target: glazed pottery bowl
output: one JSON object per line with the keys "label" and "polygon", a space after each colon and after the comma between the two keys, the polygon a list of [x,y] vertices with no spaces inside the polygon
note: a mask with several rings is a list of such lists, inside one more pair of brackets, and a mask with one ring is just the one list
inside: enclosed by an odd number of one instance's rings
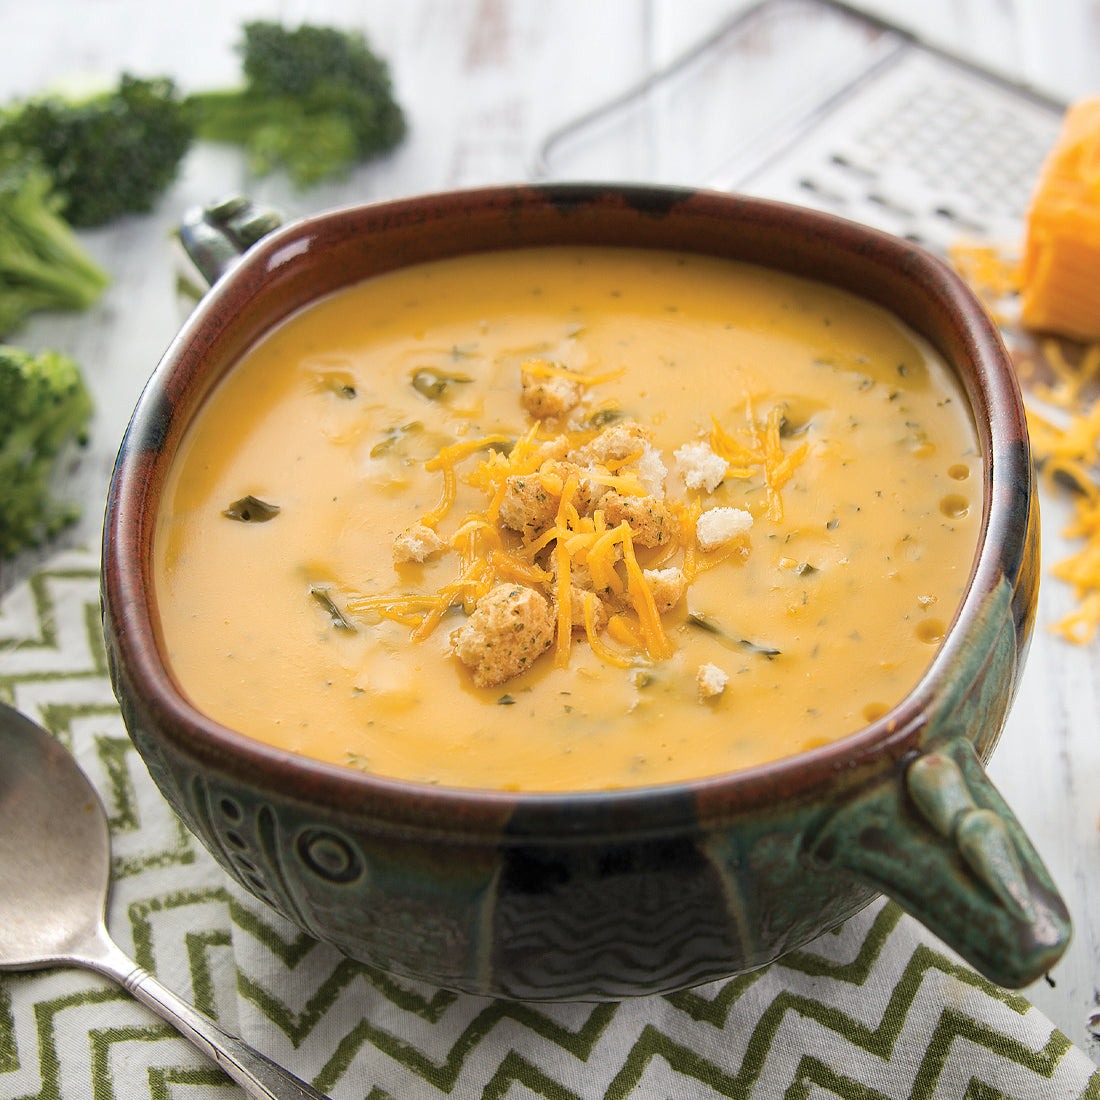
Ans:
{"label": "glazed pottery bowl", "polygon": [[[551,185],[507,187],[434,195],[341,210],[288,224],[258,241],[216,281],[165,355],[138,404],[120,451],[108,503],[103,550],[103,621],[112,679],[131,736],[166,798],[232,877],[306,932],[373,966],[458,990],[519,999],[606,999],[673,989],[760,967],[841,921],[885,891],[1000,985],[1023,986],[1041,975],[1062,954],[1070,931],[1065,908],[1041,861],[983,771],[1011,705],[1032,631],[1038,580],[1038,520],[1021,399],[1002,341],[980,305],[951,271],[916,245],[813,211],[747,197],[667,188]],[[378,273],[471,250],[576,243],[686,250],[759,263],[848,289],[891,310],[932,343],[957,373],[970,401],[984,457],[983,526],[967,594],[927,673],[911,693],[880,719],[836,743],[747,771],[658,787],[561,795],[446,789],[396,781],[301,758],[245,738],[193,710],[172,679],[161,653],[150,566],[159,495],[182,433],[210,388],[242,352],[279,321],[315,298]],[[223,229],[206,220],[189,226],[199,245]]]}

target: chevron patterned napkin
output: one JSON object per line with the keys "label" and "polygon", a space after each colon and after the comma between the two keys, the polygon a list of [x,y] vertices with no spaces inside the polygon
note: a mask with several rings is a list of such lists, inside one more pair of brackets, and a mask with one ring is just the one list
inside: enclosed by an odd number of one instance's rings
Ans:
{"label": "chevron patterned napkin", "polygon": [[[130,745],[109,688],[99,630],[97,557],[89,551],[67,551],[0,601],[0,696],[42,722],[73,752],[100,793],[112,824],[114,882],[107,923],[122,948],[204,1012],[337,1100],[432,1100],[445,1097],[574,1100],[664,1100],[669,1097],[880,1100],[929,1097],[980,1100],[1100,1096],[1100,1071],[1022,996],[999,989],[978,976],[892,903],[879,902],[832,932],[760,972],[675,994],[610,1004],[530,1005],[458,995],[381,973],[317,944],[235,887],[168,809]],[[237,1097],[243,1094],[218,1069],[128,995],[93,974],[72,970],[0,975],[0,1100],[94,1100]]]}

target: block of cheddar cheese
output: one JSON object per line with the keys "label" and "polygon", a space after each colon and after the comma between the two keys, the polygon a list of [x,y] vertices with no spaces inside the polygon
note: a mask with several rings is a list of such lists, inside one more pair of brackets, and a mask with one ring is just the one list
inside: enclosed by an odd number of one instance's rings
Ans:
{"label": "block of cheddar cheese", "polygon": [[1025,249],[1022,271],[1021,319],[1027,327],[1087,341],[1100,339],[1100,95],[1079,101],[1067,111],[1059,137],[1044,164],[1029,206]]}

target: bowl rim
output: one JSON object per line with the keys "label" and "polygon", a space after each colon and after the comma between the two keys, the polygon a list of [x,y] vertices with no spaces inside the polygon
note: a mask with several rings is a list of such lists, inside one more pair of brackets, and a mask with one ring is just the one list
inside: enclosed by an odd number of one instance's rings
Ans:
{"label": "bowl rim", "polygon": [[[259,241],[204,297],[171,343],[143,391],[119,449],[109,491],[102,546],[103,625],[115,642],[127,682],[137,684],[146,724],[156,726],[177,753],[300,803],[325,806],[335,816],[373,817],[398,829],[457,830],[465,836],[500,835],[501,822],[521,812],[528,827],[566,837],[605,828],[620,832],[629,820],[637,832],[696,831],[702,821],[739,816],[767,804],[810,802],[839,775],[880,774],[912,755],[926,721],[946,693],[945,669],[964,652],[983,619],[982,597],[1005,575],[1014,583],[1025,554],[1018,508],[1032,508],[1032,476],[1021,395],[1002,336],[974,293],[945,263],[919,245],[828,213],[759,197],[674,186],[607,183],[523,183],[433,193],[339,207],[290,221]],[[580,791],[515,791],[417,784],[303,757],[242,735],[206,717],[190,704],[158,655],[156,618],[147,584],[156,495],[134,445],[143,437],[171,447],[161,405],[181,361],[196,361],[233,322],[242,294],[254,293],[323,252],[324,244],[396,219],[422,223],[500,211],[609,209],[628,207],[643,217],[688,210],[699,219],[738,219],[770,229],[781,226],[791,239],[824,235],[847,261],[891,264],[938,309],[946,312],[981,381],[966,386],[976,422],[983,455],[983,520],[969,581],[944,640],[917,684],[883,717],[826,745],[738,771],[659,785]],[[466,251],[482,251],[475,239]]]}

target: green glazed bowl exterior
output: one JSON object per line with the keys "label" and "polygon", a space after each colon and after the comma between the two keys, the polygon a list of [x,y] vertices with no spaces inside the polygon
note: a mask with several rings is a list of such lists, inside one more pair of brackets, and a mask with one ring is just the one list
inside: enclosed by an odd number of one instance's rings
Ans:
{"label": "green glazed bowl exterior", "polygon": [[[371,965],[458,990],[521,999],[611,999],[673,989],[760,967],[839,922],[885,890],[997,983],[1020,987],[1042,974],[1063,952],[1070,930],[1065,908],[1037,854],[983,772],[1011,706],[1033,626],[1038,580],[1038,516],[1021,400],[1001,338],[976,300],[952,272],[916,245],[813,211],[741,196],[678,189],[603,185],[546,185],[448,193],[351,208],[289,224],[259,242],[210,291],[169,349],[138,404],[118,457],[108,504],[103,547],[103,621],[112,679],[131,736],[164,795],[232,877],[310,934]],[[257,337],[303,304],[342,286],[404,265],[470,251],[554,243],[583,243],[691,250],[765,264],[847,288],[887,307],[928,339],[957,371],[971,403],[985,457],[984,527],[966,598],[926,676],[907,698],[879,721],[832,745],[752,770],[662,787],[567,795],[426,788],[296,757],[242,737],[197,713],[178,691],[161,658],[150,562],[158,495],[186,422],[220,376]]]}

